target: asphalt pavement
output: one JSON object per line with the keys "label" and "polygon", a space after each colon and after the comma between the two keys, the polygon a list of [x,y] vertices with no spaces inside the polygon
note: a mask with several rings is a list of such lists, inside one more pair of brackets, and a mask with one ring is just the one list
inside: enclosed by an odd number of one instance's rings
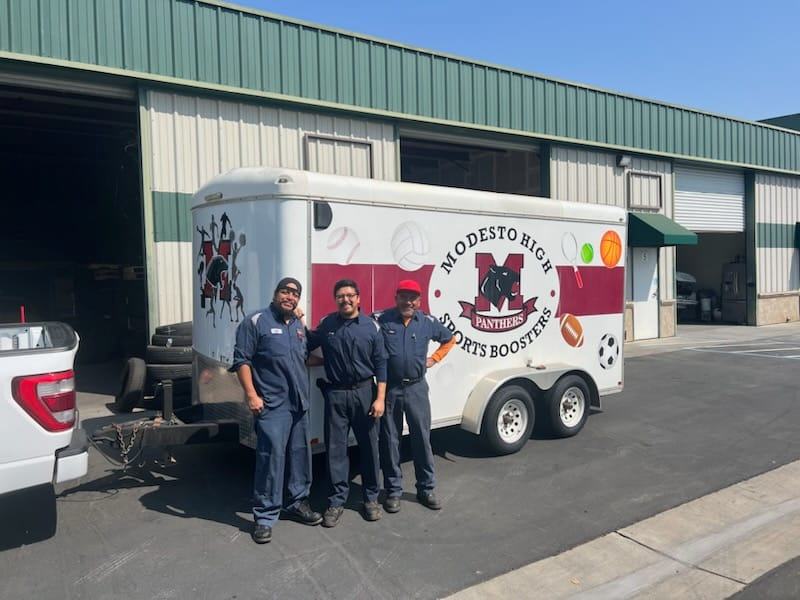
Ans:
{"label": "asphalt pavement", "polygon": [[[695,330],[656,351],[633,346],[625,365],[625,392],[605,399],[604,410],[591,416],[583,433],[571,439],[552,439],[537,431],[520,453],[504,457],[486,456],[474,436],[454,427],[434,432],[433,441],[443,511],[433,512],[414,502],[411,462],[404,463],[407,491],[401,512],[368,524],[356,513],[360,491],[355,477],[350,502],[339,527],[330,530],[281,520],[269,546],[255,546],[249,538],[253,452],[239,447],[180,448],[174,455],[122,473],[92,451],[89,475],[76,485],[59,489],[53,510],[45,500],[19,496],[0,506],[4,523],[0,538],[0,598],[354,598],[437,598],[566,550],[686,502],[800,458],[800,395],[797,388],[798,351],[740,352],[739,343],[770,342],[760,349],[800,347],[800,327],[769,329],[730,328],[734,335]],[[87,429],[109,422],[101,389],[80,397]],[[325,492],[318,460],[312,502],[322,510]],[[535,590],[520,590],[520,597],[535,597]]]}

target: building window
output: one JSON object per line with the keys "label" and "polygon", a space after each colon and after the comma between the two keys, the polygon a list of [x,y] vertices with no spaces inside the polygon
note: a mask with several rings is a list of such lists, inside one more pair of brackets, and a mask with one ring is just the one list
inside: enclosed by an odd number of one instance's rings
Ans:
{"label": "building window", "polygon": [[473,145],[401,137],[401,181],[496,192],[536,196],[541,194],[540,157],[537,151],[531,150]]}

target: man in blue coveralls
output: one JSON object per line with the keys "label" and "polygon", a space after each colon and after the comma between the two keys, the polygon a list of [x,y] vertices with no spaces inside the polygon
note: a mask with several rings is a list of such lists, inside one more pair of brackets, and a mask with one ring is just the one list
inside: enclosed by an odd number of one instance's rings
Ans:
{"label": "man in blue coveralls", "polygon": [[378,422],[383,413],[386,384],[386,358],[383,341],[377,324],[370,318],[360,314],[360,294],[356,281],[340,280],[334,286],[334,296],[338,309],[324,318],[317,329],[309,334],[309,352],[321,346],[327,380],[322,386],[325,402],[325,433],[327,448],[327,465],[330,484],[329,505],[323,516],[323,527],[337,526],[349,493],[348,435],[351,427],[359,446],[361,469],[364,519],[376,522],[381,516],[381,508],[377,501],[379,491]]}
{"label": "man in blue coveralls", "polygon": [[247,316],[237,328],[233,363],[229,370],[235,371],[245,394],[248,406],[253,415],[257,440],[253,511],[255,526],[252,536],[255,542],[261,544],[271,541],[273,526],[279,516],[283,503],[284,473],[288,469],[288,495],[286,513],[293,519],[308,525],[319,525],[323,516],[311,509],[308,499],[311,483],[311,454],[308,411],[309,403],[308,377],[305,365],[307,354],[305,327],[295,313],[302,291],[302,285],[295,278],[285,277],[277,284],[270,306]]}
{"label": "man in blue coveralls", "polygon": [[[400,439],[402,435],[404,414],[408,424],[416,479],[417,498],[420,503],[433,510],[441,510],[441,503],[434,492],[435,484],[433,455],[430,442],[431,410],[428,394],[429,389],[425,378],[426,370],[443,359],[456,342],[453,336],[437,319],[421,311],[421,286],[414,280],[404,280],[399,282],[395,297],[396,307],[374,315],[380,325],[388,357],[388,379],[384,418],[381,420],[380,453],[386,491],[385,510],[391,514],[400,511],[400,499],[403,490],[400,460]],[[440,342],[439,347],[429,358],[428,354],[430,340]]]}

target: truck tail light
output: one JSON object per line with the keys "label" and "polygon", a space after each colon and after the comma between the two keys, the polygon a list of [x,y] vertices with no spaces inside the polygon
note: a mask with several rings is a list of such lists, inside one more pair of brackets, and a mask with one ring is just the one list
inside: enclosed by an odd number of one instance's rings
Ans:
{"label": "truck tail light", "polygon": [[74,372],[70,370],[61,372],[19,377],[12,379],[12,393],[15,400],[33,419],[48,431],[54,432],[63,431],[69,429],[74,425],[76,417],[76,401]]}

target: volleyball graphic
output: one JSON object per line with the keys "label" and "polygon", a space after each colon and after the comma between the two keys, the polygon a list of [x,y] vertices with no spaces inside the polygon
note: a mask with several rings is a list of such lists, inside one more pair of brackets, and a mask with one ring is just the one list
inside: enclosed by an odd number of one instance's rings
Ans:
{"label": "volleyball graphic", "polygon": [[406,271],[415,271],[425,265],[425,259],[430,247],[428,240],[420,225],[415,222],[408,221],[399,225],[395,230],[392,236],[391,243],[392,255],[396,264]]}
{"label": "volleyball graphic", "polygon": [[618,263],[622,254],[622,246],[620,236],[615,232],[610,230],[605,232],[601,239],[600,250],[601,259],[607,268],[614,268]]}
{"label": "volleyball graphic", "polygon": [[580,254],[581,258],[584,264],[589,264],[592,262],[594,255],[594,250],[593,246],[589,243],[584,243],[581,248]]}
{"label": "volleyball graphic", "polygon": [[355,232],[350,228],[345,226],[334,229],[329,236],[326,246],[330,256],[337,264],[344,265],[349,265],[360,246],[360,242]]}
{"label": "volleyball graphic", "polygon": [[601,367],[606,370],[610,369],[616,364],[620,351],[618,342],[614,336],[610,334],[606,334],[602,336],[598,350],[598,356]]}
{"label": "volleyball graphic", "polygon": [[579,347],[583,345],[584,339],[584,335],[582,326],[578,318],[571,314],[565,312],[560,319],[560,328],[562,336],[567,343],[568,344],[573,347]]}

